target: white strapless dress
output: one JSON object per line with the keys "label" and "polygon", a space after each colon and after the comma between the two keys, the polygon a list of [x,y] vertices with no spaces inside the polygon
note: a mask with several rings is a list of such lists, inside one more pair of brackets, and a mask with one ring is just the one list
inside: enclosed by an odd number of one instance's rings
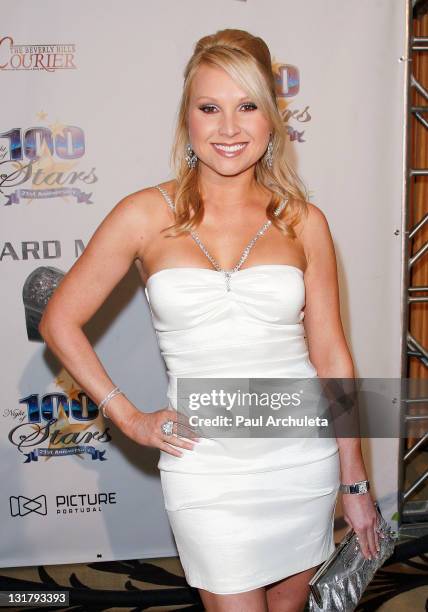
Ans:
{"label": "white strapless dress", "polygon": [[[239,593],[260,587],[320,564],[334,551],[333,524],[340,478],[339,454],[336,438],[202,438],[193,450],[180,449],[184,454],[180,458],[160,450],[159,468],[166,509],[188,585],[220,594]],[[303,326],[305,295],[303,272],[295,266],[282,264],[266,264],[240,269],[232,273],[228,288],[223,273],[213,269],[188,267],[168,268],[152,274],[146,284],[146,292],[161,352],[167,368],[169,406],[177,410],[177,379],[193,377],[216,378],[310,378],[318,375],[309,359]],[[171,207],[172,201],[163,193]]]}

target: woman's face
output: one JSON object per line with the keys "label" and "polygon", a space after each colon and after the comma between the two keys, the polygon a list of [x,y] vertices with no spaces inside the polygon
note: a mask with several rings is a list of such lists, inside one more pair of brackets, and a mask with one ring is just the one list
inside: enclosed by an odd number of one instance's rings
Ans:
{"label": "woman's face", "polygon": [[223,69],[201,64],[194,76],[190,93],[188,116],[188,127],[191,146],[199,159],[199,163],[219,174],[226,176],[232,176],[243,172],[255,165],[265,152],[269,141],[270,123],[250,98]]}

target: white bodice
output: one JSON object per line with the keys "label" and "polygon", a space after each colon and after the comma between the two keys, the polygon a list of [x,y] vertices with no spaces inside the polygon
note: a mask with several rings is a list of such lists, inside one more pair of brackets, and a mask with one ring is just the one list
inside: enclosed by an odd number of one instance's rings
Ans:
{"label": "white bodice", "polygon": [[[208,268],[186,267],[167,268],[152,274],[146,282],[146,292],[161,353],[166,365],[169,380],[168,399],[172,408],[177,409],[177,377],[236,378],[256,377],[271,378],[306,378],[318,376],[316,370],[309,359],[303,322],[305,299],[304,272],[295,266],[282,264],[263,264],[240,269],[232,273],[227,284],[223,272]],[[263,471],[313,461],[337,451],[336,438],[255,438],[202,438],[193,450],[183,449],[183,457],[176,457],[162,451],[158,465],[159,469],[188,472],[221,473]]]}

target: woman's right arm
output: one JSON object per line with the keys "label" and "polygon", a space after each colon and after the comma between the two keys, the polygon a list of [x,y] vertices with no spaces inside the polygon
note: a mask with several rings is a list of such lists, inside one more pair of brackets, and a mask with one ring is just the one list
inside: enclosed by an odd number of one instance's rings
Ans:
{"label": "woman's right arm", "polygon": [[[104,302],[114,288],[127,272],[139,253],[143,252],[144,241],[147,241],[151,207],[157,203],[152,189],[146,189],[125,197],[117,204],[99,225],[82,254],[66,274],[48,302],[39,326],[40,333],[48,346],[77,383],[97,405],[117,385],[110,378],[82,329]],[[168,437],[161,433],[160,426],[164,421],[170,419],[177,421],[177,412],[168,408],[151,413],[142,413],[124,395],[118,394],[105,405],[106,414],[128,437],[141,444],[156,447],[178,457],[183,454],[174,447],[192,448],[193,444],[174,436]]]}

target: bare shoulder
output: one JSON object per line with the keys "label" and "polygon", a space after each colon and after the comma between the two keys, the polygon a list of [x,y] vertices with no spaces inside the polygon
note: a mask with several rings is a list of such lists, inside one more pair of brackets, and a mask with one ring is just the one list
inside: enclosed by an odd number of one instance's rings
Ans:
{"label": "bare shoulder", "polygon": [[294,228],[298,238],[301,242],[309,261],[313,253],[317,251],[328,243],[332,243],[332,239],[329,224],[326,215],[318,206],[310,202],[306,202],[306,210],[299,222]]}
{"label": "bare shoulder", "polygon": [[[158,203],[162,200],[162,196],[156,186],[150,186],[124,196],[116,205],[113,210],[130,218],[130,220],[138,216],[140,221],[153,221],[157,212],[163,212]],[[159,185],[162,186],[168,191],[171,181]]]}
{"label": "bare shoulder", "polygon": [[125,201],[137,208],[146,208],[154,205],[156,206],[162,198],[158,186],[162,188],[172,197],[173,197],[176,185],[176,180],[169,180],[156,185],[143,188],[124,197],[121,202]]}
{"label": "bare shoulder", "polygon": [[303,238],[318,231],[328,229],[328,222],[325,214],[316,204],[309,202],[305,202],[306,212],[303,213],[299,222],[295,227],[296,233]]}
{"label": "bare shoulder", "polygon": [[[129,231],[129,237],[133,236],[139,241],[151,236],[155,232],[166,222],[171,223],[168,213],[168,208],[162,195],[156,186],[149,186],[124,196],[114,207],[107,217],[112,221],[117,221],[121,225],[125,225]],[[175,181],[167,181],[158,185],[162,187],[172,196],[174,192],[174,187]]]}

